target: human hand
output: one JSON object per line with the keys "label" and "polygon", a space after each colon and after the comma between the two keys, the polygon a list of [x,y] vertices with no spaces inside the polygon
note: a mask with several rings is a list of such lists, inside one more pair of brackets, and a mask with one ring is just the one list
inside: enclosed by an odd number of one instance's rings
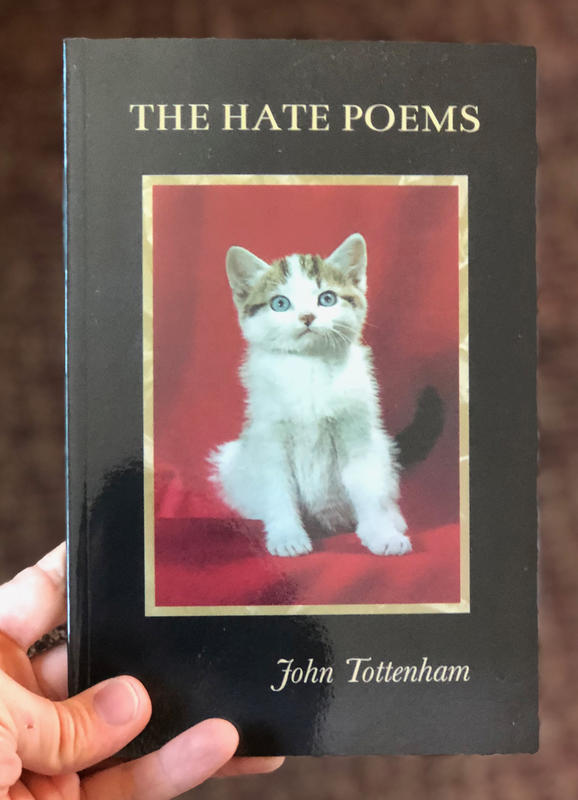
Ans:
{"label": "human hand", "polygon": [[151,703],[145,688],[135,677],[123,676],[105,681],[67,700],[66,645],[61,645],[29,660],[27,649],[46,632],[63,622],[65,615],[65,550],[62,544],[36,564],[0,587],[0,800],[169,800],[215,775],[219,776],[272,771],[283,762],[283,758],[232,758],[238,744],[238,734],[233,725],[221,719],[206,720],[185,731],[159,750],[134,761],[94,771],[84,776],[78,773],[101,762],[121,749],[145,727],[151,715]]}

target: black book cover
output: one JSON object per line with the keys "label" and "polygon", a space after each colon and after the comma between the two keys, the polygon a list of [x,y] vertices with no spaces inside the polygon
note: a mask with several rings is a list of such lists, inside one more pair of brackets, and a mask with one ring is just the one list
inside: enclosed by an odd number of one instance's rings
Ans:
{"label": "black book cover", "polygon": [[537,746],[535,288],[535,54],[531,48],[491,45],[157,39],[153,40],[69,40],[65,45],[67,408],[70,689],[74,693],[114,674],[131,673],[143,681],[153,697],[153,719],[129,752],[144,753],[206,716],[224,716],[240,728],[242,754],[501,753],[534,751]]}

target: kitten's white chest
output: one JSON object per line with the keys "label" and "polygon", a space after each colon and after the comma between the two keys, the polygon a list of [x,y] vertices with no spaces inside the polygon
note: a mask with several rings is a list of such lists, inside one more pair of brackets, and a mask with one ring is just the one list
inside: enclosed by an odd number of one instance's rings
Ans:
{"label": "kitten's white chest", "polygon": [[249,417],[254,423],[275,425],[279,423],[290,422],[294,425],[317,426],[329,419],[335,419],[351,411],[352,407],[371,406],[368,400],[374,393],[365,355],[361,347],[352,346],[346,358],[338,361],[302,355],[261,353],[251,354],[243,370],[243,381],[247,389]]}
{"label": "kitten's white chest", "polygon": [[[243,378],[248,391],[248,422],[244,434],[252,439],[277,440],[286,455],[302,511],[327,527],[350,520],[352,512],[344,491],[341,476],[344,442],[349,441],[348,431],[352,426],[369,431],[372,408],[373,387],[365,355],[360,348],[352,348],[347,359],[337,362],[304,356],[284,355],[251,356],[245,367]],[[365,424],[360,425],[360,417]]]}

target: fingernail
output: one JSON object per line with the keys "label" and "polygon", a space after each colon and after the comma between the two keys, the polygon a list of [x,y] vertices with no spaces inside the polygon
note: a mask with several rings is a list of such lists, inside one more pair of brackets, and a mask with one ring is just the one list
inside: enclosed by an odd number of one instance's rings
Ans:
{"label": "fingernail", "polygon": [[99,717],[109,725],[117,726],[124,725],[131,721],[136,715],[139,704],[139,698],[135,689],[129,681],[122,678],[109,680],[95,695],[93,701],[94,707]]}

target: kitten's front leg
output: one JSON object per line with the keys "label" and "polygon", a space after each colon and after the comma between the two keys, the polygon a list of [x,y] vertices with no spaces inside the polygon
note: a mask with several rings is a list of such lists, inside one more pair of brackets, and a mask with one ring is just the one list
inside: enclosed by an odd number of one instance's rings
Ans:
{"label": "kitten's front leg", "polygon": [[356,455],[348,463],[342,472],[342,479],[355,511],[357,519],[356,533],[364,546],[377,555],[401,555],[411,550],[411,541],[405,534],[407,526],[397,502],[397,475],[389,451],[379,452],[379,450]]}
{"label": "kitten's front leg", "polygon": [[312,544],[309,537],[301,525],[300,521],[283,519],[283,520],[270,519],[264,522],[266,533],[266,545],[268,550],[272,555],[281,556],[294,556],[306,554],[312,551]]}
{"label": "kitten's front leg", "polygon": [[[266,545],[270,554],[278,556],[298,556],[312,551],[312,544],[310,539],[303,527],[299,516],[294,505],[291,501],[290,492],[284,493],[283,487],[263,486],[264,492],[269,494],[267,509],[261,514],[266,533]],[[278,502],[274,500],[276,494]]]}
{"label": "kitten's front leg", "polygon": [[407,525],[396,502],[391,502],[385,508],[379,509],[376,513],[369,515],[364,519],[359,520],[356,532],[362,544],[376,555],[402,555],[411,551],[412,547],[409,537],[404,533],[407,529]]}
{"label": "kitten's front leg", "polygon": [[[282,444],[270,440],[266,443],[255,441],[253,453],[249,453],[249,460],[253,467],[256,516],[262,520],[265,528],[267,549],[274,556],[295,556],[311,552],[313,545],[302,524],[297,505],[294,483],[286,456]],[[255,470],[255,463],[260,466]]]}

